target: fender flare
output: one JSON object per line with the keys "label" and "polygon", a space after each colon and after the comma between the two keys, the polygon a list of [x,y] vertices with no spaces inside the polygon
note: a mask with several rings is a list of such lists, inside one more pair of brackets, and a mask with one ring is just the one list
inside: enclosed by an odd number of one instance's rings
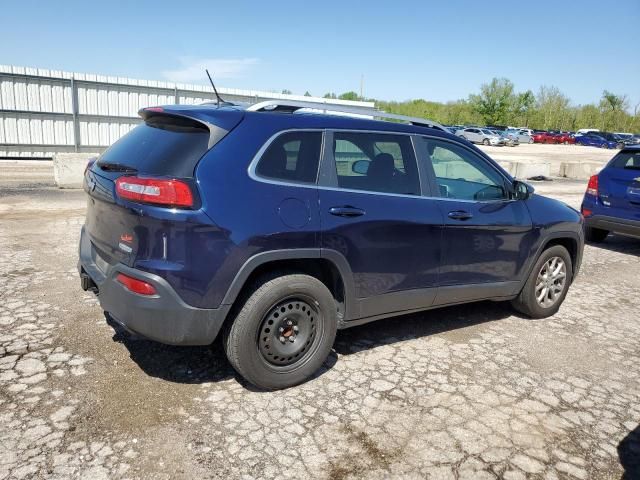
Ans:
{"label": "fender flare", "polygon": [[274,250],[258,253],[246,260],[234,278],[221,303],[226,306],[234,303],[249,277],[260,266],[270,262],[286,260],[322,259],[330,261],[340,274],[344,286],[345,304],[345,319],[357,318],[357,305],[352,271],[344,255],[336,250],[322,248],[300,248],[296,249]]}
{"label": "fender flare", "polygon": [[541,237],[540,244],[537,249],[535,255],[532,256],[530,262],[525,271],[526,273],[521,280],[518,292],[522,289],[527,280],[531,274],[535,264],[546,247],[552,240],[568,238],[575,241],[577,246],[576,258],[573,262],[572,268],[573,272],[572,279],[578,273],[580,262],[581,264],[582,250],[581,245],[583,244],[583,240],[578,232],[570,231],[553,231]]}

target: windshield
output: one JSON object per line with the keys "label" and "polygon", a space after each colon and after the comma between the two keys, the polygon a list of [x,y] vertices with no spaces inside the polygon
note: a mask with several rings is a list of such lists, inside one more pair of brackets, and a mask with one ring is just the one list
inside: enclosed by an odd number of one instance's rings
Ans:
{"label": "windshield", "polygon": [[495,133],[489,130],[485,129],[484,129],[480,131],[483,131],[481,132],[487,135],[496,135]]}

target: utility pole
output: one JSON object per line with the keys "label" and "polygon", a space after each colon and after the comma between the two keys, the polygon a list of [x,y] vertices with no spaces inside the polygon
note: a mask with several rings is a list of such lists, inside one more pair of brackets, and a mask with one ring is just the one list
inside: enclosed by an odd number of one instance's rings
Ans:
{"label": "utility pole", "polygon": [[365,75],[361,74],[360,91],[360,98],[361,100],[365,97],[363,97],[363,92],[364,76]]}

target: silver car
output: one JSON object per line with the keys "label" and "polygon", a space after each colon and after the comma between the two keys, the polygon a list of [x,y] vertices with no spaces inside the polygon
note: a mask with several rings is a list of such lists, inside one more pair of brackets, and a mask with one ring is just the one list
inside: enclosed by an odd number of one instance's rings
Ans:
{"label": "silver car", "polygon": [[525,129],[509,129],[505,131],[513,138],[517,138],[519,143],[534,143],[532,134],[529,133],[529,130]]}
{"label": "silver car", "polygon": [[471,127],[463,129],[456,131],[456,136],[462,137],[471,142],[480,144],[489,145],[498,145],[503,144],[503,140],[501,140],[499,136],[489,130],[475,127]]}

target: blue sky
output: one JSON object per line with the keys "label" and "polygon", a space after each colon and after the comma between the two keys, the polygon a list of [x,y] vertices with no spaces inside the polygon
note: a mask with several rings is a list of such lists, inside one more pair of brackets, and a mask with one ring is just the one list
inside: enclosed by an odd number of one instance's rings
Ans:
{"label": "blue sky", "polygon": [[465,98],[493,77],[507,77],[515,83],[517,90],[536,89],[541,85],[556,85],[577,104],[598,101],[604,89],[629,96],[633,108],[640,100],[640,0],[623,0],[608,2],[585,0],[578,1],[492,2],[444,0],[439,2],[413,1],[350,2],[329,0],[318,2],[291,1],[251,2],[239,1],[105,1],[101,2],[13,0],[1,3],[0,63],[83,72],[197,83],[206,82],[202,68],[208,65],[220,86],[279,91],[286,88],[302,95],[306,89],[315,95],[359,89],[363,74],[365,96],[391,100],[415,98],[443,101]]}

